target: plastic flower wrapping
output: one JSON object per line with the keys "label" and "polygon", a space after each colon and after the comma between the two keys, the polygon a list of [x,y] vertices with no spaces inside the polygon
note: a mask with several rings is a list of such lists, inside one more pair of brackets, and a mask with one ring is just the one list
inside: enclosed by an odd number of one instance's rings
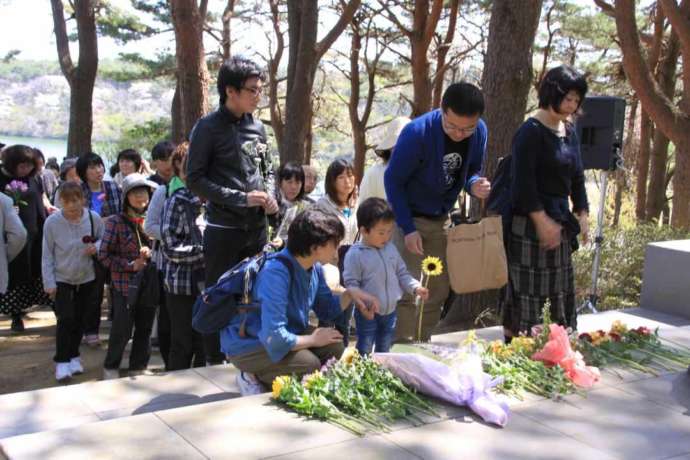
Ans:
{"label": "plastic flower wrapping", "polygon": [[389,370],[407,385],[419,392],[459,406],[467,406],[486,422],[504,427],[508,421],[509,409],[506,403],[498,399],[491,389],[502,382],[502,377],[494,378],[483,372],[480,352],[473,346],[465,347],[461,350],[454,350],[443,347],[433,346],[427,347],[431,352],[415,346],[396,346],[392,350],[402,352],[384,353],[376,353],[371,356],[373,360]]}

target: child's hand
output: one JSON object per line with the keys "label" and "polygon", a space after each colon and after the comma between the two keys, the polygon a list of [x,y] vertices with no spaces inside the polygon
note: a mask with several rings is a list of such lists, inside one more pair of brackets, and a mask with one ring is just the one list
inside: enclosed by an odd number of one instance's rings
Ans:
{"label": "child's hand", "polygon": [[151,249],[148,247],[145,246],[140,249],[140,256],[145,259],[146,259],[150,258],[151,254]]}
{"label": "child's hand", "polygon": [[140,271],[146,266],[147,262],[144,258],[141,257],[136,259],[132,262],[133,271],[138,272]]}
{"label": "child's hand", "polygon": [[422,299],[422,300],[427,301],[429,297],[429,293],[428,289],[420,286],[414,290],[415,294],[416,295]]}
{"label": "child's hand", "polygon": [[56,295],[56,288],[44,288],[44,292],[49,296],[51,300],[54,300]]}
{"label": "child's hand", "polygon": [[85,250],[84,251],[87,256],[92,256],[96,254],[97,253],[97,249],[95,245],[93,244],[88,244],[85,248]]}

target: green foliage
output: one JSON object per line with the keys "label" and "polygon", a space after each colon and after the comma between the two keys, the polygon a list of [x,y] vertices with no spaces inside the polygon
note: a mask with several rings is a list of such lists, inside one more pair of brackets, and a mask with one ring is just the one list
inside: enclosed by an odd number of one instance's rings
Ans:
{"label": "green foliage", "polygon": [[171,122],[169,118],[160,118],[153,120],[124,129],[120,138],[116,144],[118,151],[128,148],[133,148],[139,151],[144,157],[148,157],[148,153],[154,145],[162,140],[169,139],[171,131]]}
{"label": "green foliage", "polygon": [[[602,247],[598,289],[600,299],[597,307],[604,310],[639,306],[645,250],[647,244],[652,242],[685,239],[690,238],[690,232],[676,229],[668,226],[659,226],[655,223],[638,223],[635,227],[611,228],[605,229]],[[578,298],[582,299],[589,294],[591,282],[591,274],[594,252],[593,244],[576,252],[573,259],[575,274],[575,281]]]}

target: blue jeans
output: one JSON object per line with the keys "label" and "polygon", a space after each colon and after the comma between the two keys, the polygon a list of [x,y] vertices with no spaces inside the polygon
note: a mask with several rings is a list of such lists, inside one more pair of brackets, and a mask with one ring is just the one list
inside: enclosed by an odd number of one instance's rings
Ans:
{"label": "blue jeans", "polygon": [[357,350],[362,355],[370,354],[374,348],[377,353],[389,352],[395,337],[395,333],[397,318],[397,312],[395,311],[387,315],[382,315],[376,314],[374,320],[366,320],[358,310],[355,310],[355,319],[357,331]]}

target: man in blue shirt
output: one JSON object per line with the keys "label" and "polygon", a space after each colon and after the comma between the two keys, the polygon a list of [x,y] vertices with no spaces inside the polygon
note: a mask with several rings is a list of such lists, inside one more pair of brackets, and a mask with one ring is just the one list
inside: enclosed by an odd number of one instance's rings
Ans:
{"label": "man in blue shirt", "polygon": [[277,255],[284,260],[269,259],[257,276],[252,295],[261,305],[260,310],[237,315],[221,333],[221,348],[233,365],[242,371],[237,380],[243,395],[264,392],[263,386],[270,386],[275,377],[285,374],[306,374],[319,369],[324,362],[333,357],[339,358],[343,351],[342,335],[334,328],[315,328],[309,325],[309,313],[311,309],[320,320],[332,320],[353,302],[365,317],[372,320],[379,307],[379,302],[375,297],[360,291],[353,292],[346,290],[339,296],[334,295],[326,284],[321,264],[331,262],[336,256],[338,244],[344,236],[344,227],[337,217],[312,208],[299,213],[288,230],[288,246]]}
{"label": "man in blue shirt", "polygon": [[[440,258],[446,267],[446,232],[449,211],[453,208],[463,188],[475,198],[486,199],[490,191],[490,182],[480,175],[487,144],[487,127],[481,118],[484,108],[483,96],[480,90],[472,84],[462,82],[450,85],[443,95],[441,107],[414,120],[405,127],[399,137],[384,177],[386,195],[395,213],[398,230],[396,245],[412,275],[418,278],[423,256],[432,256]],[[445,268],[443,273],[429,280],[429,300],[425,303],[421,339],[428,340],[434,327],[440,318],[441,309],[449,294],[449,279]],[[417,335],[417,317],[414,299],[406,294],[398,304],[398,322],[396,336],[396,341],[406,341],[415,339]]]}

